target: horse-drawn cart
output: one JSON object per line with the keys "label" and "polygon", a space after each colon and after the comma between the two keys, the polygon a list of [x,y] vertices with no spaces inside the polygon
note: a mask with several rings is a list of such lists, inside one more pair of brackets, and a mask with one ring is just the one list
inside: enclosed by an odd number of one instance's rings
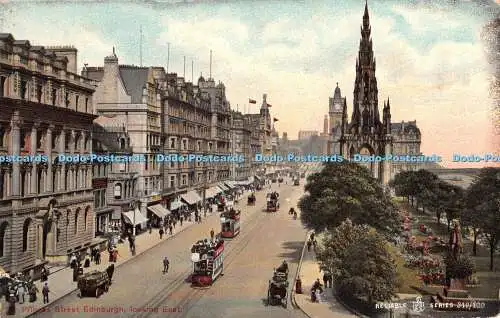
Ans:
{"label": "horse-drawn cart", "polygon": [[269,280],[268,292],[268,296],[267,301],[268,305],[277,305],[279,304],[286,308],[287,306],[288,298],[287,293],[288,295],[288,277],[287,273],[275,272],[272,280]]}
{"label": "horse-drawn cart", "polygon": [[99,271],[95,270],[85,274],[79,277],[78,282],[78,288],[80,292],[81,297],[90,296],[94,296],[97,298],[105,292],[108,292],[111,281],[106,271]]}

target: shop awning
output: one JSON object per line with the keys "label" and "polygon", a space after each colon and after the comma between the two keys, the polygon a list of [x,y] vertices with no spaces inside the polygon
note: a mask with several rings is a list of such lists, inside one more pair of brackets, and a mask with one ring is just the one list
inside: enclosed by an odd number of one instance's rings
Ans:
{"label": "shop awning", "polygon": [[132,225],[137,225],[148,222],[147,221],[147,220],[138,209],[137,209],[133,211],[123,212],[122,215],[123,215],[126,222]]}
{"label": "shop awning", "polygon": [[155,204],[157,205],[148,206],[147,208],[153,213],[160,218],[163,218],[171,213],[171,212],[166,209],[160,204]]}
{"label": "shop awning", "polygon": [[220,182],[222,183],[218,183],[218,187],[222,189],[222,191],[228,191],[231,189],[225,185],[223,184],[225,183]]}
{"label": "shop awning", "polygon": [[237,184],[233,181],[225,181],[224,184],[231,189],[233,189],[237,187]]}
{"label": "shop awning", "polygon": [[258,176],[254,176],[254,177],[256,180],[257,181],[262,181],[262,177]]}
{"label": "shop awning", "polygon": [[171,202],[170,207],[170,209],[171,211],[176,210],[185,205],[185,203],[180,201],[173,201],[175,202]]}
{"label": "shop awning", "polygon": [[190,205],[193,205],[203,200],[202,199],[195,191],[190,191],[185,194],[181,195],[181,197],[184,201]]}
{"label": "shop awning", "polygon": [[206,198],[212,198],[216,196],[223,191],[219,188],[217,187],[212,187],[206,190]]}

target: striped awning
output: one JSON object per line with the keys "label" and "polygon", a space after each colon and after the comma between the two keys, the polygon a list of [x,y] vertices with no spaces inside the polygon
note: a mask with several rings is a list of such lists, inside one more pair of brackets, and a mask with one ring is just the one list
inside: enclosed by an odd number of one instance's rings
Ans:
{"label": "striped awning", "polygon": [[223,191],[218,187],[212,187],[206,190],[206,198],[212,198],[216,196]]}
{"label": "striped awning", "polygon": [[231,189],[236,188],[237,186],[236,182],[232,181],[225,181],[224,184]]}
{"label": "striped awning", "polygon": [[156,204],[156,205],[149,206],[147,207],[148,209],[149,210],[156,215],[161,218],[163,218],[171,213],[171,212],[166,209],[160,204]]}
{"label": "striped awning", "polygon": [[135,226],[147,222],[147,218],[144,217],[141,212],[137,209],[133,211],[123,212],[122,215],[124,216],[124,220],[128,223]]}
{"label": "striped awning", "polygon": [[185,205],[185,203],[180,201],[172,201],[170,205],[170,209],[171,211],[176,210]]}
{"label": "striped awning", "polygon": [[192,205],[193,205],[203,200],[202,199],[195,191],[190,191],[185,194],[181,195],[181,199],[185,201],[187,204]]}
{"label": "striped awning", "polygon": [[218,183],[218,187],[222,189],[222,191],[228,191],[231,189],[223,183],[221,182],[222,183]]}

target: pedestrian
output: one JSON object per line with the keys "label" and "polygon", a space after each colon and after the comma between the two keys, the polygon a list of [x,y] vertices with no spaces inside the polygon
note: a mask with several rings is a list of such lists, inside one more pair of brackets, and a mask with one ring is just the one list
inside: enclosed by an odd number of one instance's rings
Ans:
{"label": "pedestrian", "polygon": [[175,220],[170,223],[172,224],[174,229],[175,229],[177,221],[178,220]]}
{"label": "pedestrian", "polygon": [[43,302],[44,304],[48,304],[49,302],[49,294],[50,290],[49,289],[48,284],[46,281],[42,289],[43,298]]}
{"label": "pedestrian", "polygon": [[151,222],[148,222],[148,226],[149,234],[153,233],[152,232],[152,226]]}
{"label": "pedestrian", "polygon": [[95,260],[95,264],[99,265],[101,262],[101,251],[99,250],[96,251]]}
{"label": "pedestrian", "polygon": [[25,302],[25,294],[26,292],[24,283],[22,283],[18,285],[17,294],[19,299],[19,303],[22,304]]}
{"label": "pedestrian", "polygon": [[163,228],[160,228],[159,232],[160,238],[161,239],[162,239],[164,232]]}
{"label": "pedestrian", "polygon": [[169,234],[172,235],[173,231],[173,227],[171,224],[169,227]]}
{"label": "pedestrian", "polygon": [[323,280],[325,288],[328,288],[328,282],[329,282],[328,278],[328,274],[325,270],[323,277]]}
{"label": "pedestrian", "polygon": [[115,270],[114,264],[112,264],[108,266],[106,270],[107,273],[110,281],[112,281],[112,279],[114,272],[114,268]]}
{"label": "pedestrian", "polygon": [[48,272],[46,268],[44,267],[43,266],[41,273],[41,280],[42,282],[46,282],[48,279]]}
{"label": "pedestrian", "polygon": [[184,225],[183,224],[183,218],[181,215],[180,220],[180,226]]}
{"label": "pedestrian", "polygon": [[73,252],[70,257],[70,262],[69,260],[71,268],[74,269],[76,266],[77,259],[75,254]]}
{"label": "pedestrian", "polygon": [[312,244],[311,240],[308,240],[307,243],[307,247],[308,253],[310,251]]}
{"label": "pedestrian", "polygon": [[169,262],[168,257],[165,257],[163,261],[163,273],[168,273],[169,267]]}
{"label": "pedestrian", "polygon": [[213,229],[210,231],[210,235],[212,242],[214,239],[215,233]]}
{"label": "pedestrian", "polygon": [[314,239],[312,242],[314,252],[316,252],[317,241]]}

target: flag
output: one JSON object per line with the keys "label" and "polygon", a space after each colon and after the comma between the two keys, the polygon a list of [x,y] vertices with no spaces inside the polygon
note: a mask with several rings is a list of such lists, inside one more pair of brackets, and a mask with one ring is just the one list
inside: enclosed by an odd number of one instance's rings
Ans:
{"label": "flag", "polygon": [[273,118],[273,122],[275,122],[279,121],[277,118]]}
{"label": "flag", "polygon": [[267,103],[267,107],[272,107],[272,105]]}
{"label": "flag", "polygon": [[250,99],[249,98],[249,103],[252,104],[256,104],[256,100]]}

